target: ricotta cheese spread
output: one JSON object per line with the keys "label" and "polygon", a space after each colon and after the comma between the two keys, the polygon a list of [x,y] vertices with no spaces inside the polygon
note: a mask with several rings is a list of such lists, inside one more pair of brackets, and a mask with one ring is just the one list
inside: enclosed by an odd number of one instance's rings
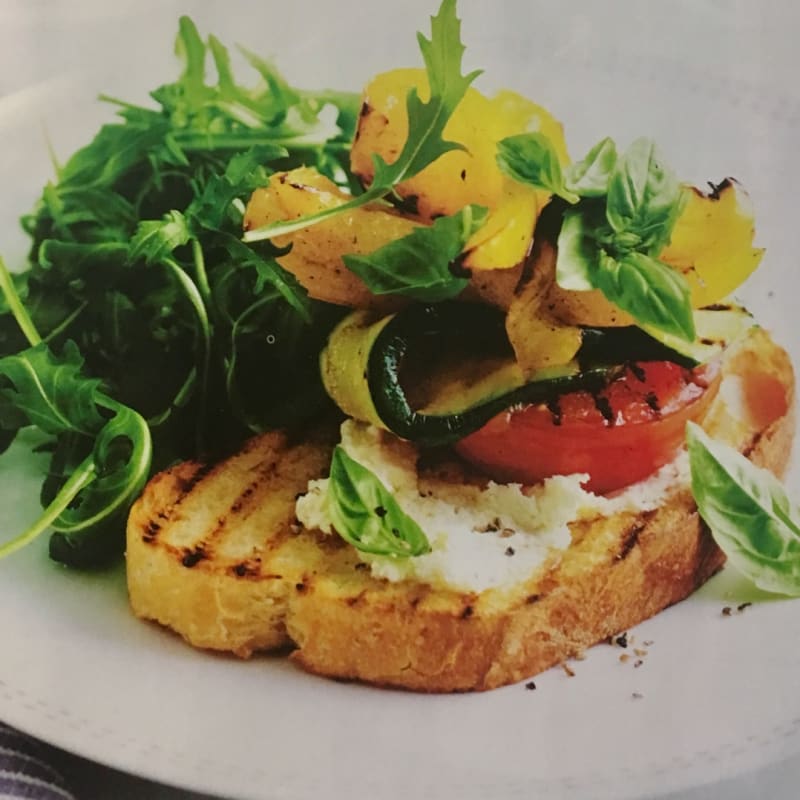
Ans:
{"label": "ricotta cheese spread", "polygon": [[[613,497],[599,497],[580,487],[587,475],[554,476],[532,487],[491,482],[480,486],[453,482],[426,475],[423,481],[417,469],[418,449],[412,444],[374,426],[348,419],[341,427],[341,445],[349,456],[374,473],[392,494],[404,512],[417,522],[430,540],[431,553],[405,559],[359,552],[359,557],[370,566],[373,575],[393,581],[412,580],[437,587],[476,592],[512,585],[527,579],[556,551],[564,550],[571,544],[570,523],[579,519],[626,510],[647,510],[657,507],[671,488],[688,481],[688,459],[685,453],[645,481],[627,488]],[[301,525],[334,534],[327,503],[327,479],[310,481],[307,492],[297,499],[296,514]]]}

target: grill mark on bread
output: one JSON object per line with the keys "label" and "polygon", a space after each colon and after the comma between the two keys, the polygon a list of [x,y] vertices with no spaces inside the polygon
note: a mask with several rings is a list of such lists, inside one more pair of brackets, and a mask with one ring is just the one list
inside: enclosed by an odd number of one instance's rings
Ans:
{"label": "grill mark on bread", "polygon": [[147,522],[142,535],[142,541],[148,544],[153,544],[155,541],[161,529],[161,523],[156,520],[151,518]]}
{"label": "grill mark on bread", "polygon": [[192,548],[185,548],[183,552],[183,556],[181,560],[182,565],[187,568],[193,568],[202,560],[209,558],[209,555],[203,542]]}
{"label": "grill mark on bread", "polygon": [[621,538],[621,547],[613,559],[617,562],[624,561],[638,543],[639,536],[646,528],[655,511],[648,511],[640,514],[626,531]]}
{"label": "grill mark on bread", "polygon": [[195,469],[188,477],[180,476],[176,477],[176,483],[177,495],[173,503],[173,507],[179,505],[194,489],[200,482],[220,468],[220,464],[208,463],[197,464]]}

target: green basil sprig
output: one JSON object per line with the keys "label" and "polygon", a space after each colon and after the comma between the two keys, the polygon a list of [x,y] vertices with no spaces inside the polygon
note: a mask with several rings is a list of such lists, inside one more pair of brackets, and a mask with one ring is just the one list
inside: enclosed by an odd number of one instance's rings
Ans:
{"label": "green basil sprig", "polygon": [[713,440],[697,424],[687,423],[687,439],[691,469],[692,490],[701,516],[708,525],[717,543],[733,565],[764,591],[800,597],[800,507],[788,497],[780,482],[767,470],[757,467],[737,451]]}
{"label": "green basil sprig", "polygon": [[578,291],[598,289],[613,303],[631,315],[637,322],[688,341],[694,341],[695,332],[689,287],[682,275],[657,258],[668,241],[684,203],[684,191],[673,172],[665,165],[654,142],[638,138],[620,158],[612,140],[604,139],[592,148],[583,160],[563,169],[551,142],[541,134],[529,133],[503,139],[498,146],[498,163],[502,171],[516,180],[551,192],[572,205],[565,211],[558,241],[556,280],[562,288]]}
{"label": "green basil sprig", "polygon": [[427,537],[417,523],[402,510],[394,498],[377,477],[368,469],[350,457],[340,445],[334,451],[331,465],[327,497],[328,508],[334,527],[340,536],[360,551],[403,558],[421,555],[431,550]]}

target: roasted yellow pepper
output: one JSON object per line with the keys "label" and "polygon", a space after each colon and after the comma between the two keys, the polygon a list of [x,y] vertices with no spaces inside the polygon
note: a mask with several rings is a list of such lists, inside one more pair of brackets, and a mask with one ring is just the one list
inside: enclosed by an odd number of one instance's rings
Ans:
{"label": "roasted yellow pepper", "polygon": [[754,232],[754,216],[746,193],[736,181],[728,178],[707,195],[695,188],[689,190],[687,203],[674,228],[670,243],[660,254],[660,259],[683,273],[691,288],[693,306],[697,308],[715,303],[723,299],[740,286],[757,267],[763,255],[763,249],[753,248]]}
{"label": "roasted yellow pepper", "polygon": [[[551,140],[562,162],[569,162],[562,127],[546,110],[514,92],[503,90],[491,99],[470,87],[444,130],[444,139],[462,144],[466,149],[446,153],[417,175],[397,186],[397,193],[406,200],[407,207],[425,221],[455,213],[469,203],[485,206],[490,211],[486,224],[470,239],[465,250],[465,266],[478,269],[512,268],[524,259],[530,248],[535,223],[550,194],[516,182],[502,173],[496,163],[497,142],[505,137],[527,131],[539,131]],[[429,90],[426,73],[421,69],[398,69],[378,75],[365,89],[359,125],[351,153],[351,168],[368,185],[373,175],[372,155],[377,153],[389,163],[398,156],[408,135],[406,97],[410,88],[417,88],[421,99],[428,100]]]}
{"label": "roasted yellow pepper", "polygon": [[[418,223],[381,208],[363,207],[343,212],[330,219],[273,240],[277,246],[292,245],[291,250],[277,260],[287,271],[291,272],[306,289],[311,297],[332,303],[354,307],[367,307],[387,304],[372,294],[358,276],[346,268],[342,260],[344,254],[368,254],[391,241],[408,235]],[[343,204],[351,198],[333,183],[314,169],[303,167],[288,172],[278,173],[271,177],[268,186],[255,190],[248,203],[244,221],[245,230],[292,219]]]}

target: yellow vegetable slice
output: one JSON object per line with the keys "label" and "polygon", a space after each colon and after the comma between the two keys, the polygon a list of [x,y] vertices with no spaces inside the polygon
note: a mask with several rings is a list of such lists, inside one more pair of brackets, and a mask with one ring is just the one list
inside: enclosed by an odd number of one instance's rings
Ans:
{"label": "yellow vegetable slice", "polygon": [[725,298],[738,288],[757,267],[763,255],[763,249],[753,247],[755,231],[754,218],[749,199],[743,188],[733,179],[727,178],[707,194],[694,187],[688,193],[688,201],[674,228],[670,244],[660,253],[660,259],[682,272],[690,285],[692,294],[692,305],[698,308],[716,303]]}
{"label": "yellow vegetable slice", "polygon": [[[502,173],[496,163],[496,142],[508,136],[528,131],[538,131],[550,138],[563,164],[569,162],[561,124],[542,107],[511,91],[501,91],[491,99],[470,87],[448,122],[443,135],[447,139],[461,144],[467,149],[446,153],[415,176],[399,185],[396,192],[405,200],[407,209],[426,221],[455,213],[470,202],[487,207],[490,212],[487,222],[467,244],[464,266],[477,269],[512,268],[522,261],[530,249],[535,222],[550,194],[518,183]],[[408,135],[406,96],[411,87],[417,89],[421,99],[426,100],[430,95],[426,72],[421,69],[398,69],[378,75],[365,89],[359,125],[351,153],[351,168],[367,185],[373,177],[373,153],[390,163],[398,156]]]}
{"label": "yellow vegetable slice", "polygon": [[[381,208],[360,207],[286,236],[275,237],[274,243],[281,247],[292,244],[289,253],[278,258],[278,262],[295,276],[313,298],[340,305],[355,307],[391,306],[394,301],[374,297],[362,280],[345,266],[341,255],[371,253],[391,241],[408,235],[418,223]],[[244,222],[245,230],[306,215],[345,203],[350,197],[339,189],[334,183],[314,169],[304,167],[271,176],[269,184],[253,193],[247,205]]]}

